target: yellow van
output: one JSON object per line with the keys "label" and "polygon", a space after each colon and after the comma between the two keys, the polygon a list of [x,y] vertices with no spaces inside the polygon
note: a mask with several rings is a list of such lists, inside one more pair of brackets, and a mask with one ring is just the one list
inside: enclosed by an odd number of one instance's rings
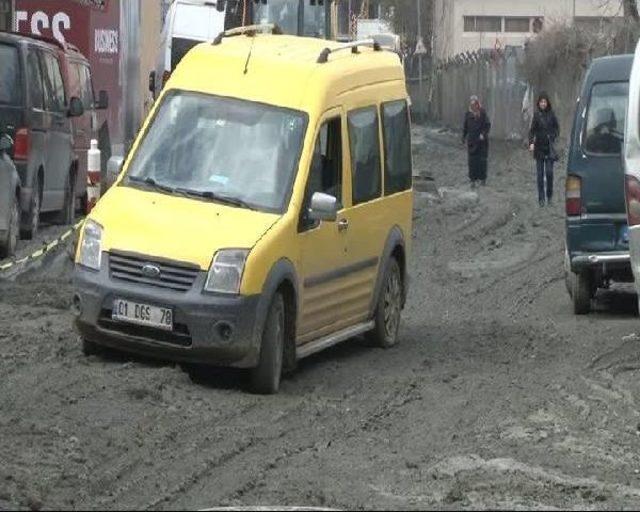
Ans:
{"label": "yellow van", "polygon": [[291,370],[297,360],[362,334],[381,347],[395,346],[408,286],[407,270],[412,228],[412,169],[408,97],[399,57],[371,42],[345,44],[267,33],[251,27],[224,34],[193,49],[178,66],[150,114],[113,185],[84,223],[76,255],[74,309],[85,354],[95,353],[100,346],[172,360],[250,369],[255,392],[277,393],[282,371]]}

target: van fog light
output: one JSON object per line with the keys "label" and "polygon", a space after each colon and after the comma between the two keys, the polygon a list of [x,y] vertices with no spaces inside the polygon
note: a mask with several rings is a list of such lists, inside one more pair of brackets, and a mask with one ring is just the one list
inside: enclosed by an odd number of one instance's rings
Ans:
{"label": "van fog light", "polygon": [[225,322],[222,322],[217,325],[216,329],[219,336],[222,341],[227,342],[231,341],[233,334],[233,327],[229,324]]}

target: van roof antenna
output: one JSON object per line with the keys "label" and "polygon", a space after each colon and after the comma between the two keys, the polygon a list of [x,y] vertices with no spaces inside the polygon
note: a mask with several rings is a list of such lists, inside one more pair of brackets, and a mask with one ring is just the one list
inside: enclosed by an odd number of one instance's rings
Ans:
{"label": "van roof antenna", "polygon": [[248,72],[249,63],[252,55],[252,51],[255,43],[256,38],[252,36],[251,41],[251,43],[247,57],[245,64],[244,71],[245,76]]}

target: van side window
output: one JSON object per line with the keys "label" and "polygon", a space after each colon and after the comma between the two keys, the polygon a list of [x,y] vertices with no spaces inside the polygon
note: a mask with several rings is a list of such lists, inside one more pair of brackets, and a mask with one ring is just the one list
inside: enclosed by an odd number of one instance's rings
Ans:
{"label": "van side window", "polygon": [[[342,166],[342,149],[341,118],[337,117],[326,122],[321,127],[315,144],[306,191],[306,204],[308,205],[314,193],[321,192],[336,197],[338,204],[342,204],[342,181],[343,177]],[[308,229],[311,225],[302,227]]]}
{"label": "van side window", "polygon": [[381,177],[381,161],[379,139],[378,116],[377,107],[370,107],[351,112],[348,116],[352,170],[353,196],[353,206],[357,205],[380,197],[382,188]]}
{"label": "van side window", "polygon": [[385,196],[411,189],[412,183],[411,132],[407,104],[405,100],[384,103],[382,107],[383,123],[383,131],[385,151]]}
{"label": "van side window", "polygon": [[42,110],[44,109],[44,92],[42,72],[40,65],[40,61],[37,54],[34,50],[29,50],[27,58],[28,82],[28,88],[31,106],[32,108]]}
{"label": "van side window", "polygon": [[44,53],[45,75],[49,91],[47,107],[47,110],[53,112],[61,112],[65,111],[66,101],[64,86],[58,60],[52,55],[48,53]]}
{"label": "van side window", "polygon": [[621,155],[623,145],[629,87],[628,82],[608,82],[594,85],[591,92],[584,138],[584,148],[587,153],[598,155]]}
{"label": "van side window", "polygon": [[80,82],[81,99],[83,103],[85,109],[93,109],[95,104],[95,99],[91,77],[90,73],[90,69],[85,65],[80,64],[78,67],[78,71]]}

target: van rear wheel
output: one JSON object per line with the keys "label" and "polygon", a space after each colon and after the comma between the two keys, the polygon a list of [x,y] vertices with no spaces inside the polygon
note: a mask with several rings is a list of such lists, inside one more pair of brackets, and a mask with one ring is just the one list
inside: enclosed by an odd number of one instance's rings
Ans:
{"label": "van rear wheel", "polygon": [[374,329],[367,334],[367,339],[371,345],[383,348],[390,348],[398,344],[398,334],[400,325],[403,306],[403,298],[404,292],[401,272],[400,267],[396,259],[392,258],[389,262],[386,269],[382,287],[374,315],[374,319],[375,325]]}
{"label": "van rear wheel", "polygon": [[14,196],[10,211],[10,215],[8,221],[8,230],[5,239],[0,242],[0,258],[5,258],[14,256],[18,241],[20,228],[20,216],[18,203],[18,199]]}
{"label": "van rear wheel", "polygon": [[64,203],[62,209],[59,213],[57,219],[58,223],[62,225],[68,225],[72,224],[75,218],[75,179],[72,172],[70,172],[67,178],[67,182],[65,186],[65,190]]}
{"label": "van rear wheel", "polygon": [[585,315],[591,312],[591,306],[593,283],[593,278],[590,272],[583,272],[573,275],[572,290],[572,296],[574,308],[574,313],[577,315]]}
{"label": "van rear wheel", "polygon": [[30,240],[36,235],[39,228],[41,205],[41,196],[42,192],[40,180],[38,175],[35,175],[33,184],[31,200],[28,211],[24,213],[22,223],[21,236],[23,239]]}
{"label": "van rear wheel", "polygon": [[282,295],[278,292],[274,297],[270,306],[263,332],[258,366],[251,370],[251,385],[254,393],[268,395],[278,393],[282,374],[285,336],[285,307]]}

